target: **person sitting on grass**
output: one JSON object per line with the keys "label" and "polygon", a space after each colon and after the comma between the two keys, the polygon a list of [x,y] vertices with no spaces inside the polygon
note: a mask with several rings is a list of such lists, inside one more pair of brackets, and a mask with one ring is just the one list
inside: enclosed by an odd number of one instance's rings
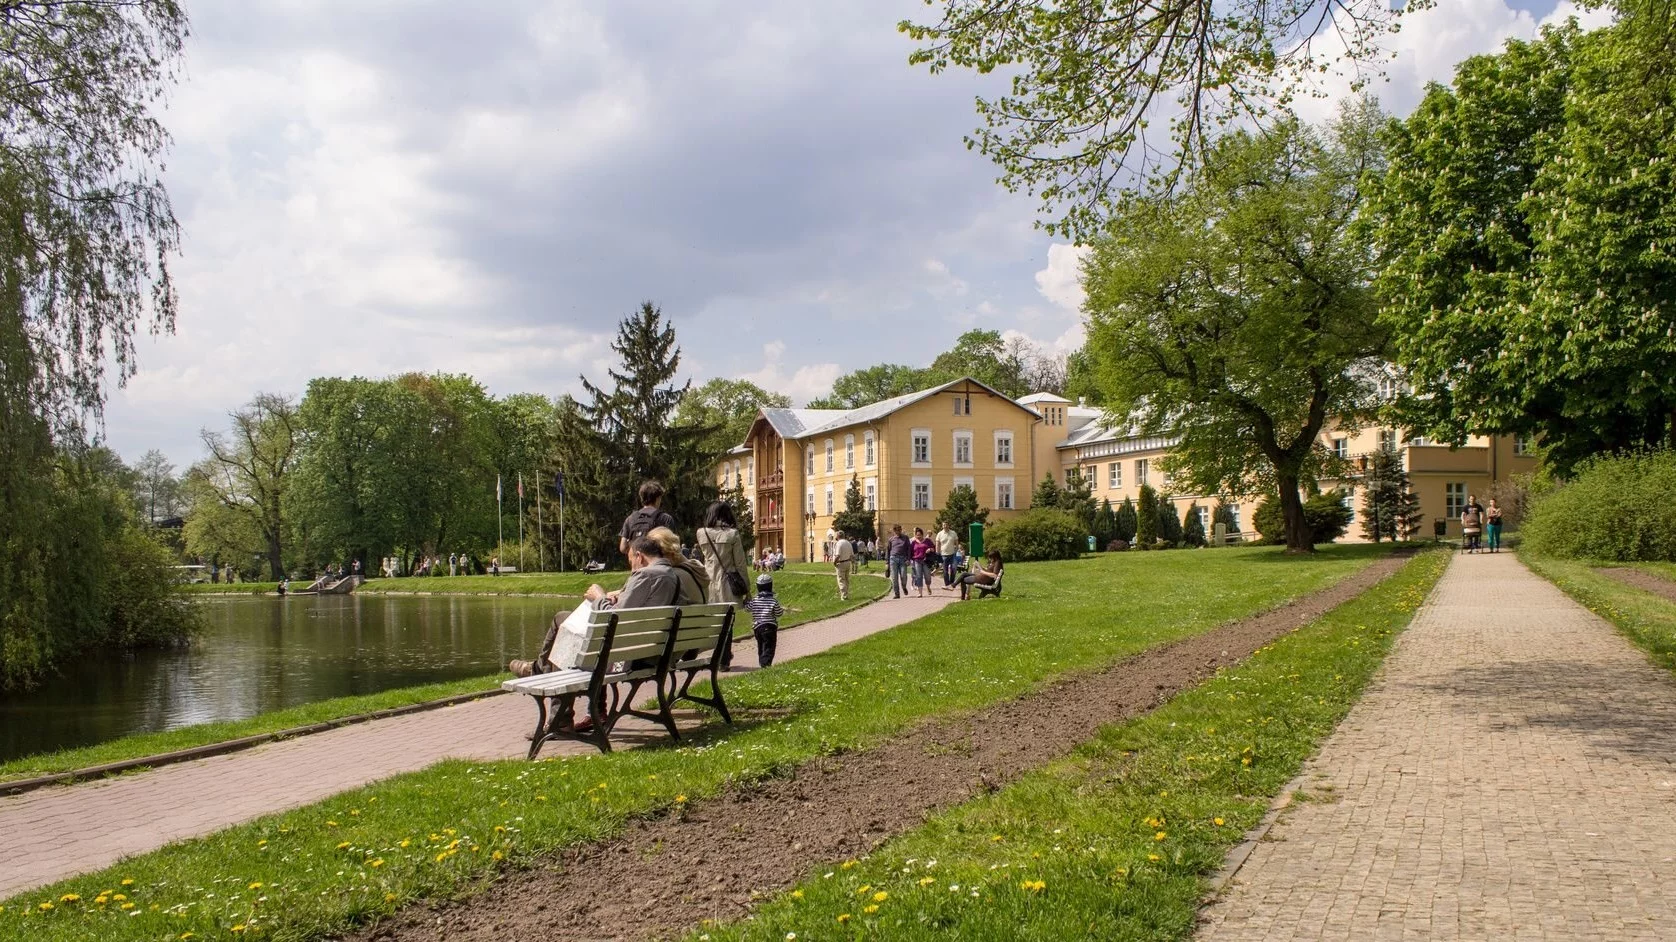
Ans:
{"label": "person sitting on grass", "polygon": [[961,577],[959,581],[960,597],[962,601],[968,600],[969,587],[974,585],[985,586],[992,586],[1000,579],[1003,568],[1002,556],[998,550],[992,549],[985,554],[985,560],[981,567]]}
{"label": "person sitting on grass", "polygon": [[757,593],[743,604],[750,613],[753,623],[753,634],[757,643],[759,666],[763,668],[770,666],[774,658],[777,638],[778,622],[786,614],[774,592],[772,576],[764,573],[756,579]]}

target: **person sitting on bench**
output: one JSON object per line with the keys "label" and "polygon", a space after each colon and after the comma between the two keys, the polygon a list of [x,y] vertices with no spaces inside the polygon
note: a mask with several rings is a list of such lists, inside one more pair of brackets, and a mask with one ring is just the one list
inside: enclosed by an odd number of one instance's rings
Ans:
{"label": "person sitting on bench", "polygon": [[960,596],[963,601],[968,599],[969,588],[974,585],[981,586],[993,586],[1000,580],[1003,567],[1002,556],[998,550],[992,549],[985,554],[984,561],[980,568],[964,575],[959,579]]}

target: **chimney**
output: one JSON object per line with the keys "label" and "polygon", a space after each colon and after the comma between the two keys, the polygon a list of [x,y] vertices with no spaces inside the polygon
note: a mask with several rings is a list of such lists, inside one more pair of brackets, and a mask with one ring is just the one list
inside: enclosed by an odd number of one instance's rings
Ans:
{"label": "chimney", "polygon": [[1086,408],[1086,398],[1082,396],[1079,396],[1078,403],[1078,408]]}

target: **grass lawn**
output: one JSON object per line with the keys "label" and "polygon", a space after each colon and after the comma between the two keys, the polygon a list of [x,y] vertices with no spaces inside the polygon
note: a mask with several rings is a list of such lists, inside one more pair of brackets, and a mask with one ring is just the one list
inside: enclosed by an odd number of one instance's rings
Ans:
{"label": "grass lawn", "polygon": [[[511,675],[503,673],[390,690],[374,694],[329,699],[234,721],[199,724],[161,732],[138,734],[88,746],[28,756],[0,763],[0,782],[48,775],[133,759],[358,715],[468,693],[492,690]],[[884,580],[854,581],[851,602],[839,602],[834,580],[791,575],[776,582],[776,593],[788,611],[781,627],[788,628],[837,615],[878,598],[889,591]],[[736,638],[750,636],[751,627],[747,618],[735,631]],[[454,581],[446,576],[431,581]]]}
{"label": "grass lawn", "polygon": [[[178,587],[181,592],[188,595],[239,595],[276,593],[279,582],[214,583],[183,583]],[[298,585],[293,583],[293,589]]]}
{"label": "grass lawn", "polygon": [[1387,550],[1378,546],[1331,547],[1311,558],[1289,558],[1272,548],[1110,555],[1059,563],[1010,566],[1005,598],[961,605],[817,655],[730,679],[725,689],[741,725],[694,735],[682,746],[657,745],[601,756],[538,762],[445,763],[161,850],[0,903],[0,936],[48,940],[128,940],[261,934],[292,939],[319,938],[416,899],[456,896],[501,867],[535,864],[558,848],[611,836],[632,818],[669,811],[738,783],[782,773],[816,756],[864,746],[924,717],[976,708],[1025,691],[1062,672],[1104,665],[1136,652],[1282,603],[1340,580]]}
{"label": "grass lawn", "polygon": [[1427,552],[1389,580],[1144,717],[1106,728],[1092,743],[993,794],[947,811],[864,859],[820,864],[802,884],[765,905],[753,921],[699,928],[688,937],[696,940],[883,939],[1184,939],[1191,936],[1206,877],[1220,868],[1227,852],[1260,820],[1274,797],[1354,704],[1371,675],[1444,569],[1448,554]]}
{"label": "grass lawn", "polygon": [[[1593,565],[1612,565],[1542,556],[1522,552],[1519,557],[1536,573],[1548,579],[1576,601],[1613,624],[1636,645],[1647,651],[1654,663],[1676,672],[1676,605],[1658,596],[1624,584],[1593,570]],[[1676,565],[1655,563],[1635,565],[1659,575],[1676,578]]]}

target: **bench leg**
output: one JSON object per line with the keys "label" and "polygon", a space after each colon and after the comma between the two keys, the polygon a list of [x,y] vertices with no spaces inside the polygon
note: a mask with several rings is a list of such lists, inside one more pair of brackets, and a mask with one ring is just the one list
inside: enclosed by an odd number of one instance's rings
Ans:
{"label": "bench leg", "polygon": [[589,697],[589,714],[591,725],[589,741],[604,754],[612,751],[609,739],[609,729],[603,691],[597,691]]}
{"label": "bench leg", "polygon": [[547,697],[532,697],[535,700],[538,712],[538,721],[531,738],[527,756],[528,761],[534,761],[548,737],[548,716]]}

